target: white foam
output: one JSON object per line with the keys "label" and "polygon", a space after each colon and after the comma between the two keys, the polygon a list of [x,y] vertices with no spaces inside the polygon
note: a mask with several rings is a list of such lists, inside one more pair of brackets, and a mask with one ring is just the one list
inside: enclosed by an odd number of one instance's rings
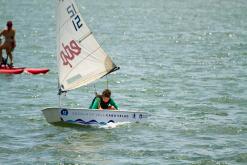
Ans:
{"label": "white foam", "polygon": [[99,125],[99,128],[110,129],[112,129],[122,125],[128,124],[131,122],[119,122],[115,123],[110,122],[110,123],[105,124],[107,125]]}

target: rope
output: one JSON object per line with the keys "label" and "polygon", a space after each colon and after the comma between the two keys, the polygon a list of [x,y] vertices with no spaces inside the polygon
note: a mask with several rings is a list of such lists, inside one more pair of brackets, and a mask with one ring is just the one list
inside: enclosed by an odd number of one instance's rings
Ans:
{"label": "rope", "polygon": [[109,89],[109,85],[108,76],[106,74],[107,84],[107,88],[105,89]]}
{"label": "rope", "polygon": [[97,96],[97,92],[95,84],[94,85],[94,89],[96,97]]}

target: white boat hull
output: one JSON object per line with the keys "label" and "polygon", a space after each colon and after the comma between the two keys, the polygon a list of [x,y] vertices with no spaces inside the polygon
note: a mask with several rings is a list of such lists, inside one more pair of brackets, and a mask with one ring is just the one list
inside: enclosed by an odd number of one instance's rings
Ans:
{"label": "white boat hull", "polygon": [[142,112],[121,111],[119,110],[102,110],[82,109],[77,109],[57,108],[47,108],[43,110],[42,111],[48,123],[55,124],[62,123],[69,124],[90,125],[104,125],[108,123],[129,122],[141,122],[146,120],[149,115],[148,113]]}

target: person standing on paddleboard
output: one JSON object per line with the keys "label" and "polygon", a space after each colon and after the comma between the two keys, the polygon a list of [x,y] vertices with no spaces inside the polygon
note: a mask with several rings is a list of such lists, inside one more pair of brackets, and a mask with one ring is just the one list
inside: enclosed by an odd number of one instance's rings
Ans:
{"label": "person standing on paddleboard", "polygon": [[117,110],[118,108],[118,106],[111,97],[111,91],[109,89],[105,89],[102,93],[102,95],[96,95],[96,96],[93,100],[89,108],[90,109],[98,109],[102,110],[104,109],[113,110]]}
{"label": "person standing on paddleboard", "polygon": [[10,60],[10,66],[13,66],[13,57],[12,52],[16,46],[15,35],[16,30],[13,27],[12,29],[13,24],[12,21],[8,21],[6,25],[7,27],[7,29],[2,30],[0,33],[0,38],[3,35],[5,38],[5,42],[1,45],[0,46],[0,65],[4,64],[3,63],[2,50],[5,49],[6,51],[6,53]]}

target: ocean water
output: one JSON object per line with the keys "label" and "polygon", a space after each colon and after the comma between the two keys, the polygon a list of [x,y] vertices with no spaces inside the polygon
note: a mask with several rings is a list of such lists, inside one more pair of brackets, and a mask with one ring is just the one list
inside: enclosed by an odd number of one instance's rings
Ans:
{"label": "ocean water", "polygon": [[[7,20],[12,19],[17,32],[16,34],[17,46],[14,53],[14,61],[16,66],[34,67],[48,67],[51,71],[45,75],[0,75],[0,164],[22,164],[26,165],[41,164],[87,164],[116,165],[143,164],[174,165],[180,164],[207,165],[247,165],[247,25],[247,0],[188,0],[184,1],[176,0],[169,1],[165,0],[128,0],[100,1],[78,0],[78,5],[84,19],[104,49],[121,69],[108,77],[109,86],[113,93],[113,97],[121,109],[143,111],[153,114],[144,124],[136,123],[115,125],[107,127],[83,127],[79,128],[57,127],[47,123],[41,111],[44,107],[53,107],[58,105],[57,90],[56,41],[55,1],[25,0],[0,0],[0,29],[4,28]],[[103,79],[93,84],[89,85],[70,92],[62,99],[63,105],[67,107],[88,107],[94,95],[94,84],[99,93],[106,87],[107,80]]]}

